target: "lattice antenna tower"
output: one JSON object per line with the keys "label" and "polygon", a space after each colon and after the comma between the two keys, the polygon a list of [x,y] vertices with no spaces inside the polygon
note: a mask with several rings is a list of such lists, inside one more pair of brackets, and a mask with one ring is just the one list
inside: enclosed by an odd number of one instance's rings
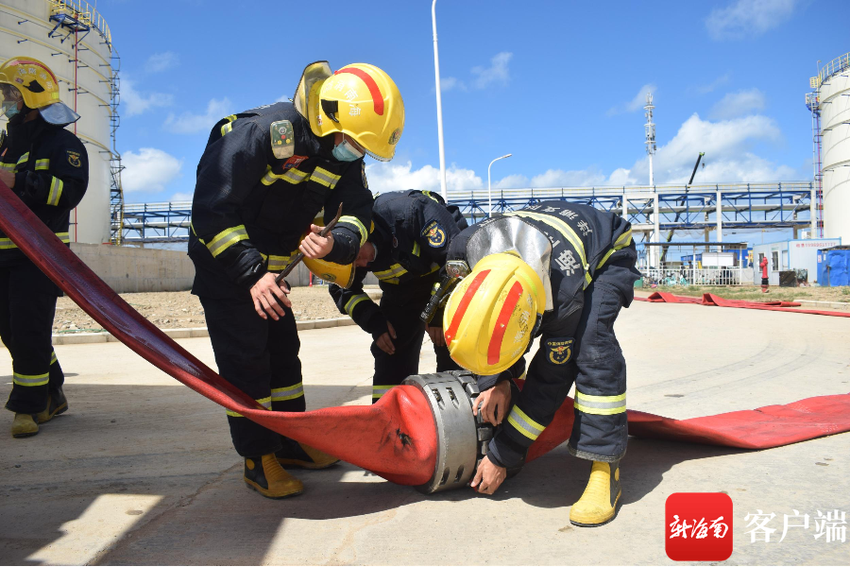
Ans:
{"label": "lattice antenna tower", "polygon": [[655,124],[653,121],[653,109],[655,108],[653,104],[653,96],[651,92],[646,93],[646,104],[644,107],[646,119],[645,130],[645,141],[646,149],[649,159],[649,185],[654,187],[653,157],[657,150],[656,141],[656,133]]}

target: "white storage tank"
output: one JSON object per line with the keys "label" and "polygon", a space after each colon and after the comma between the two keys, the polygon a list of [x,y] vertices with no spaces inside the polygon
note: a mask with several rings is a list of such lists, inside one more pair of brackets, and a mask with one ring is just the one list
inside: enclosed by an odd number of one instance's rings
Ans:
{"label": "white storage tank", "polygon": [[824,235],[828,238],[840,238],[845,242],[850,242],[850,52],[829,62],[815,79],[819,84],[819,107],[821,115],[821,127],[823,154],[822,162],[824,222]]}
{"label": "white storage tank", "polygon": [[[110,241],[110,192],[113,185],[111,169],[114,148],[112,141],[113,126],[117,126],[117,114],[113,116],[117,99],[113,99],[114,79],[112,38],[105,20],[87,2],[80,0],[0,0],[0,60],[4,61],[14,56],[30,56],[48,65],[60,81],[60,96],[62,101],[81,115],[81,119],[67,128],[77,134],[87,148],[90,166],[90,180],[86,196],[71,216],[70,241],[99,244]],[[0,128],[5,128],[5,117],[0,120]],[[74,28],[81,30],[87,27],[89,31],[73,32]]]}

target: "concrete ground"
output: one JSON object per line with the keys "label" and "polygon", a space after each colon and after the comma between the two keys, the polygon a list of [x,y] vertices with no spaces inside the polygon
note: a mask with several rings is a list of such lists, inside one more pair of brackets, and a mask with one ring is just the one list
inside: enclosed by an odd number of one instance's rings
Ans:
{"label": "concrete ground", "polygon": [[[589,465],[570,456],[564,445],[529,465],[491,498],[463,490],[427,497],[409,487],[397,486],[346,463],[327,470],[298,473],[308,487],[302,497],[270,501],[245,488],[241,478],[242,464],[231,447],[223,409],[166,376],[119,343],[56,346],[66,376],[70,411],[44,426],[37,437],[15,440],[5,431],[0,436],[0,564],[120,564],[168,565],[233,564],[475,564],[675,564],[665,555],[665,499],[674,492],[727,492],[734,502],[734,551],[728,564],[850,564],[850,542],[815,538],[817,513],[850,512],[850,434],[841,434],[769,450],[749,451],[633,438],[622,466],[623,506],[616,521],[596,529],[579,529],[568,524],[569,506],[581,496]],[[616,328],[629,364],[629,407],[677,418],[688,418],[850,391],[850,320],[799,314],[696,306],[636,303],[622,314]],[[306,394],[309,407],[369,403],[371,367],[368,336],[355,326],[301,332]],[[775,514],[770,541],[753,541],[747,514]],[[187,338],[178,342],[211,366],[214,358],[207,338]],[[10,364],[6,350],[0,351],[0,397],[5,399],[11,387]],[[423,350],[423,371],[433,370],[433,357]],[[798,514],[809,514],[809,529],[800,526]],[[6,411],[2,427],[8,427],[13,417]],[[785,521],[791,526],[780,543]]]}

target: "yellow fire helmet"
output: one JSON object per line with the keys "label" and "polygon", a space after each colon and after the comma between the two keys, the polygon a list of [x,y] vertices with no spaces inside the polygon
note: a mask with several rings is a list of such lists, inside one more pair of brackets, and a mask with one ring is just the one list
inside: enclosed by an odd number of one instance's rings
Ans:
{"label": "yellow fire helmet", "polygon": [[[304,257],[303,262],[308,269],[317,277],[325,281],[336,284],[344,288],[348,288],[353,283],[355,271],[355,267],[353,263],[345,265],[329,262],[322,259],[312,259]],[[320,226],[325,225],[321,212],[313,220],[313,224]],[[307,233],[305,233],[302,238],[306,237]]]}
{"label": "yellow fire helmet", "polygon": [[517,256],[510,253],[498,253],[486,256],[479,261],[471,272],[454,289],[445,307],[443,326],[447,345],[451,356],[458,364],[478,375],[494,375],[508,369],[523,355],[532,337],[537,320],[543,313],[546,301],[546,293],[539,275]]}
{"label": "yellow fire helmet", "polygon": [[389,76],[379,68],[369,64],[355,63],[341,68],[328,78],[313,81],[307,96],[307,117],[314,134],[321,137],[338,132],[348,134],[374,158],[380,161],[388,161],[393,158],[396,145],[401,137],[404,125],[404,104],[398,88]]}
{"label": "yellow fire helmet", "polygon": [[[0,85],[11,85],[20,93],[26,106],[31,109],[38,109],[43,118],[49,123],[57,125],[66,125],[78,120],[80,116],[60,101],[58,80],[54,74],[47,65],[31,57],[20,56],[11,58],[0,66]],[[5,99],[8,92],[8,86],[2,89]]]}

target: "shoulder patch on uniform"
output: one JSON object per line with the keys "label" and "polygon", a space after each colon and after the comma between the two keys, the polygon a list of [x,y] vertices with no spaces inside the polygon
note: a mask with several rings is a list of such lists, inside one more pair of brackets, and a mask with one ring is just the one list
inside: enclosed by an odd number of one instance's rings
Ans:
{"label": "shoulder patch on uniform", "polygon": [[427,238],[429,246],[433,248],[440,248],[444,246],[446,242],[446,235],[445,231],[436,220],[428,223],[421,233],[422,237]]}
{"label": "shoulder patch on uniform", "polygon": [[545,343],[545,348],[546,356],[549,362],[559,365],[566,364],[571,358],[573,347],[574,339],[554,338],[552,339],[548,339]]}
{"label": "shoulder patch on uniform", "polygon": [[74,167],[78,168],[82,166],[81,158],[81,154],[78,152],[68,150],[66,151],[67,155],[69,164]]}
{"label": "shoulder patch on uniform", "polygon": [[361,162],[362,169],[361,171],[362,177],[362,181],[364,188],[368,189],[368,183],[366,175],[366,169],[365,162]]}
{"label": "shoulder patch on uniform", "polygon": [[280,159],[286,159],[293,156],[295,147],[294,136],[294,131],[291,122],[287,120],[275,121],[270,125],[271,143],[273,153],[275,158]]}

